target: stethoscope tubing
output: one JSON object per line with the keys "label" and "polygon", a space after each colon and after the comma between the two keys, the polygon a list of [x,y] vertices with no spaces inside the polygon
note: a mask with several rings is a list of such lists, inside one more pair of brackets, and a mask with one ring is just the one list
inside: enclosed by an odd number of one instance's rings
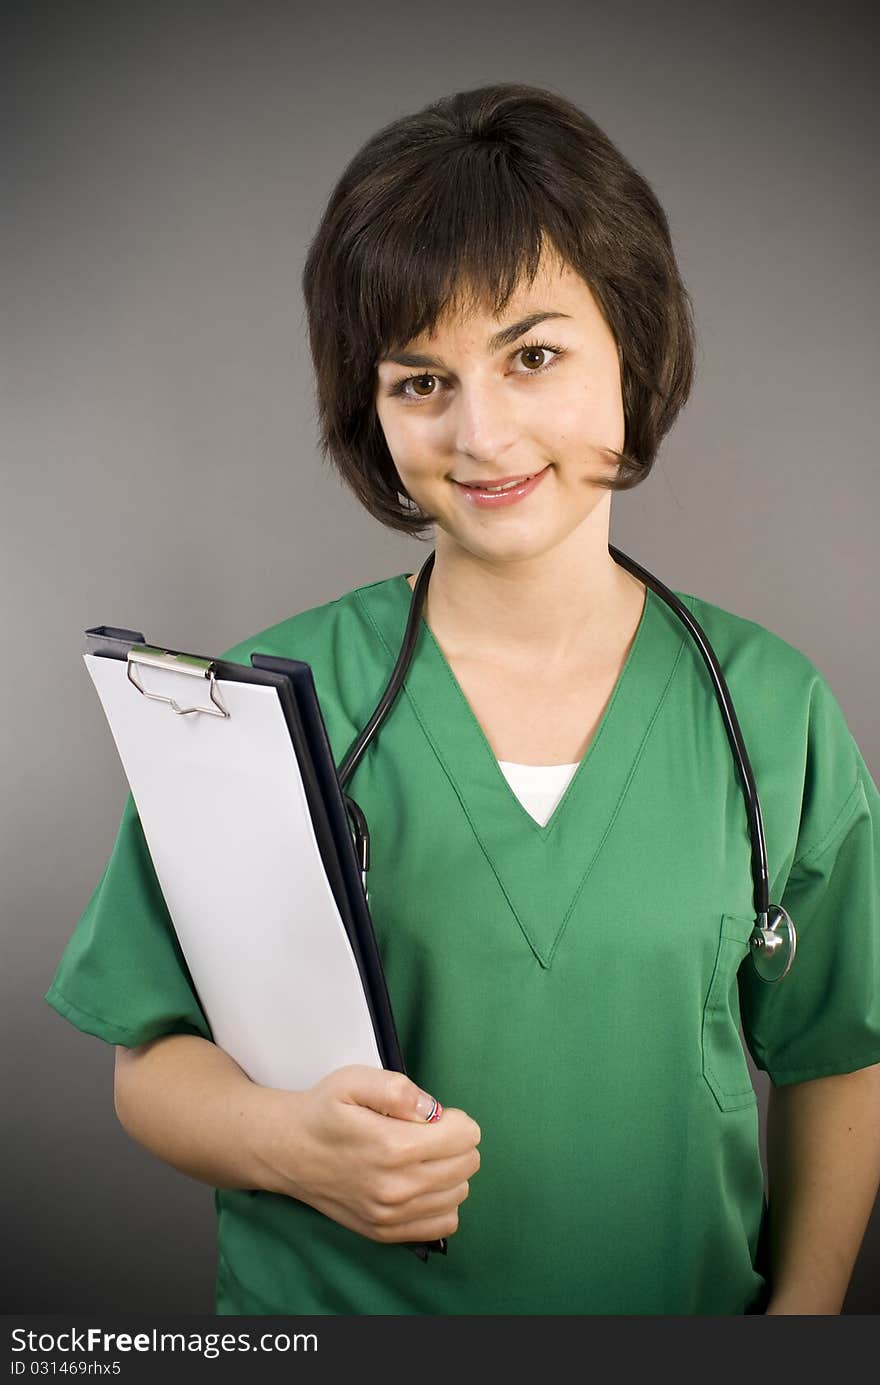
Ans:
{"label": "stethoscope tubing", "polygon": [[376,734],[382,722],[388,714],[402,686],[413,655],[418,636],[427,584],[435,562],[435,553],[433,549],[421,569],[412,595],[407,622],[398,657],[385,689],[373,713],[357,738],[338,770],[340,786],[343,790],[357,767],[370,742]]}
{"label": "stethoscope tubing", "polygon": [[[787,973],[795,956],[796,934],[792,920],[781,906],[771,906],[769,902],[769,879],[763,817],[754,776],[728,686],[713,649],[699,622],[673,592],[653,574],[610,543],[608,550],[614,561],[640,579],[670,607],[687,628],[702,656],[712,680],[733,757],[738,769],[747,812],[756,921],[751,942],[756,951],[763,947],[771,953],[782,938],[776,933],[783,917],[787,920],[788,940],[786,967],[778,977],[760,977],[764,980],[779,980]],[[348,810],[354,822],[365,891],[369,857],[369,833],[365,815],[356,803],[345,793],[345,788],[398,696],[415,651],[429,579],[436,558],[433,549],[422,566],[414,587],[404,634],[398,656],[386,686],[371,716],[349,750],[338,770],[339,783]]]}
{"label": "stethoscope tubing", "polygon": [[672,608],[689,630],[703,658],[713,682],[732,752],[738,768],[746,803],[751,846],[755,911],[760,925],[765,926],[769,907],[769,880],[763,818],[752,768],[727,684],[713,649],[698,621],[674,593],[654,575],[616,547],[609,545],[609,552],[613,559],[648,585]]}

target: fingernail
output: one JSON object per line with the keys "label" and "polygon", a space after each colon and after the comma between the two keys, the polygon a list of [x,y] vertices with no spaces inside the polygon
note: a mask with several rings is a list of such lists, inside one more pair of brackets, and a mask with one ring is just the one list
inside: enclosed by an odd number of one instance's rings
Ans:
{"label": "fingernail", "polygon": [[416,1113],[427,1122],[433,1121],[437,1119],[442,1109],[437,1101],[426,1093],[421,1092],[416,1101]]}

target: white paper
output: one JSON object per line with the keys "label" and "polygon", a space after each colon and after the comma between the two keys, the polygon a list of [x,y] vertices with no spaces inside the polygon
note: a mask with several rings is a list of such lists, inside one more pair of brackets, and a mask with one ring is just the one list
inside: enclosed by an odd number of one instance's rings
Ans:
{"label": "white paper", "polygon": [[[85,654],[84,660],[102,702],[133,795],[164,897],[215,1041],[259,1084],[302,1091],[336,1068],[352,1063],[382,1066],[357,966],[321,860],[298,763],[275,688],[218,679],[216,685],[229,717],[176,713],[170,705],[146,698],[128,681],[126,660]],[[179,706],[210,705],[209,682],[177,671],[138,665],[135,671],[146,690],[175,698]]]}

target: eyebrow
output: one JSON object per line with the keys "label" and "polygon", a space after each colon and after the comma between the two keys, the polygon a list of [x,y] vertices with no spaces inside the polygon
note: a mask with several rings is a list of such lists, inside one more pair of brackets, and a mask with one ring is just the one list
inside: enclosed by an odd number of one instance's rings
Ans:
{"label": "eyebrow", "polygon": [[[571,318],[570,314],[557,311],[539,309],[522,319],[500,330],[489,339],[486,349],[491,353],[495,353],[505,346],[510,345],[533,327],[544,320],[560,318]],[[438,357],[420,353],[401,352],[382,357],[377,364],[391,363],[406,367],[443,368],[444,364]]]}

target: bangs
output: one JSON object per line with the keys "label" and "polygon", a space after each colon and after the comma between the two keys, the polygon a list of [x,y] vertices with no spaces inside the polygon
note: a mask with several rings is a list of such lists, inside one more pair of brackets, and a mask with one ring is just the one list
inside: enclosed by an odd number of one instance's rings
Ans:
{"label": "bangs", "polygon": [[425,168],[425,151],[418,152],[418,172],[396,178],[386,206],[371,207],[370,234],[359,241],[359,255],[350,262],[353,292],[346,298],[351,307],[348,338],[369,346],[371,368],[382,358],[424,335],[431,336],[441,318],[458,319],[480,312],[498,318],[519,286],[532,283],[545,255],[564,263],[566,254],[558,248],[560,229],[547,226],[547,200],[533,194],[497,144],[481,143],[458,149],[444,156],[439,149],[428,159],[437,169]]}

